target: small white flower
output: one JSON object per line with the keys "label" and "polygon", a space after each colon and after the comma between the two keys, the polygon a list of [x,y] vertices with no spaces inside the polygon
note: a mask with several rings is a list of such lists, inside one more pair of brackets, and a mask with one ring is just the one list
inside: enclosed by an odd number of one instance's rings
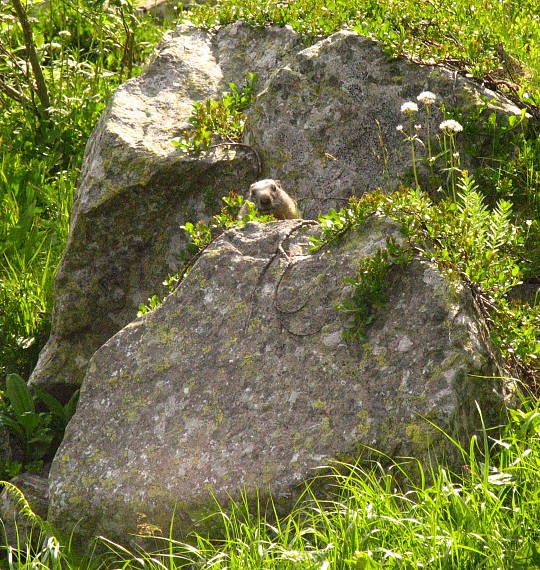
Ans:
{"label": "small white flower", "polygon": [[401,124],[397,126],[396,129],[398,132],[402,132],[403,130],[403,124],[402,126]]}
{"label": "small white flower", "polygon": [[440,129],[448,133],[452,132],[457,133],[462,131],[463,129],[462,125],[458,122],[454,120],[447,120],[442,122],[439,126]]}
{"label": "small white flower", "polygon": [[435,103],[437,96],[433,93],[429,91],[424,91],[417,96],[417,100],[422,103],[426,105],[430,105],[434,103]]}
{"label": "small white flower", "polygon": [[418,108],[417,104],[411,101],[410,101],[403,103],[401,107],[401,112],[410,114],[418,112]]}
{"label": "small white flower", "polygon": [[421,124],[415,124],[414,127],[416,131],[420,131],[421,129]]}
{"label": "small white flower", "polygon": [[71,37],[71,33],[67,30],[62,30],[58,32],[58,35],[64,37]]}
{"label": "small white flower", "polygon": [[454,154],[452,155],[454,159],[458,159],[460,155],[459,156],[459,152],[454,152],[456,153],[452,153]]}

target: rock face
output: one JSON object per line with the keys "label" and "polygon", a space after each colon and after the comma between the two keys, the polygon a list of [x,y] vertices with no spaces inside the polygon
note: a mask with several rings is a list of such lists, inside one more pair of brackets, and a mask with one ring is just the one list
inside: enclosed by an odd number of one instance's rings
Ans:
{"label": "rock face", "polygon": [[279,506],[288,506],[298,495],[301,482],[315,474],[313,469],[335,458],[357,458],[366,444],[392,456],[411,456],[425,460],[431,452],[453,455],[445,437],[427,423],[425,418],[457,437],[471,432],[476,421],[475,399],[487,413],[486,422],[492,426],[502,405],[499,384],[471,379],[469,374],[488,375],[493,373],[467,293],[447,283],[433,266],[416,260],[390,274],[388,302],[368,328],[366,344],[343,340],[343,323],[348,317],[334,307],[352,294],[343,277],[355,275],[360,260],[385,245],[386,236],[400,236],[395,224],[376,217],[359,232],[348,235],[340,242],[310,254],[309,237],[320,231],[314,222],[294,220],[264,224],[252,222],[224,234],[203,254],[181,285],[159,308],[126,326],[93,355],[82,388],[79,406],[51,468],[49,521],[69,533],[75,524],[83,540],[99,534],[124,540],[143,522],[167,533],[174,510],[176,536],[198,527],[214,505],[212,494],[223,504],[244,491],[250,499],[271,492]]}
{"label": "rock face", "polygon": [[[295,32],[286,28],[252,29],[240,22],[213,33],[183,25],[163,41],[143,75],[126,83],[115,94],[88,143],[79,189],[74,204],[68,245],[56,278],[55,308],[50,339],[30,380],[59,395],[65,387],[66,399],[81,382],[91,355],[98,347],[135,317],[138,305],[152,295],[165,293],[162,280],[178,271],[178,254],[186,244],[182,224],[210,216],[220,206],[220,198],[232,190],[242,193],[256,178],[257,164],[252,151],[223,145],[200,157],[184,156],[170,141],[188,127],[193,102],[218,97],[232,81],[241,86],[248,72],[258,73],[261,92],[248,115],[245,140],[257,149],[262,159],[264,177],[281,179],[286,190],[297,200],[304,219],[344,205],[348,198],[382,186],[393,189],[410,164],[410,150],[395,127],[405,119],[399,108],[405,100],[413,99],[425,88],[442,95],[448,109],[457,104],[466,110],[477,105],[482,94],[493,101],[490,106],[511,112],[511,106],[438,68],[413,65],[402,60],[388,61],[379,44],[350,32],[342,31],[304,50]],[[431,117],[433,133],[441,114],[434,108]],[[414,119],[425,125],[426,116],[420,115]]]}
{"label": "rock face", "polygon": [[[378,187],[393,189],[412,167],[410,147],[396,127],[403,123],[407,131],[408,119],[399,109],[405,101],[414,101],[423,90],[432,91],[442,98],[447,109],[458,107],[466,113],[478,108],[482,98],[489,102],[489,112],[520,113],[517,109],[488,90],[479,88],[448,71],[437,67],[415,65],[403,59],[389,60],[381,46],[372,40],[347,31],[341,31],[299,52],[289,65],[277,70],[250,110],[246,128],[247,140],[260,151],[265,167],[265,176],[282,180],[285,188],[292,188],[304,218],[314,218],[330,209],[344,207],[351,195],[361,195]],[[438,126],[443,118],[437,104],[431,107],[430,122],[432,137],[438,132]],[[427,117],[424,107],[419,104],[420,109],[413,122],[422,125],[421,137],[425,140]],[[410,176],[404,179],[410,183]]]}
{"label": "rock face", "polygon": [[220,198],[232,190],[240,192],[256,179],[257,165],[252,152],[223,146],[199,157],[184,156],[170,141],[188,127],[193,102],[218,97],[231,83],[243,84],[248,71],[258,74],[263,84],[273,69],[284,64],[288,54],[296,52],[300,42],[292,30],[273,28],[260,32],[240,23],[213,34],[188,26],[181,26],[163,41],[149,65],[140,77],[130,80],[116,92],[88,142],[78,191],[74,202],[69,241],[56,277],[54,314],[50,340],[42,352],[31,381],[59,394],[64,386],[68,395],[80,384],[90,357],[97,348],[136,316],[138,306],[150,296],[164,292],[162,280],[179,269],[178,255],[186,243],[185,233],[179,227],[186,222],[207,218],[220,208]]}

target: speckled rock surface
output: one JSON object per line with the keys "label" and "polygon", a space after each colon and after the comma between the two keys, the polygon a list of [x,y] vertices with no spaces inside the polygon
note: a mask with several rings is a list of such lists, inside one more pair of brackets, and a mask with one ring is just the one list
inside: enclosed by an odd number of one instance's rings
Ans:
{"label": "speckled rock surface", "polygon": [[[343,207],[351,195],[360,195],[380,187],[393,190],[404,177],[409,184],[413,180],[410,174],[412,164],[410,146],[396,127],[401,123],[408,129],[408,118],[399,111],[404,101],[414,101],[423,90],[430,90],[439,96],[437,107],[442,99],[447,109],[458,107],[465,113],[477,111],[482,97],[491,102],[485,116],[493,111],[505,114],[519,114],[518,109],[493,93],[438,67],[413,64],[403,59],[389,60],[381,46],[374,41],[348,31],[340,31],[302,51],[287,65],[276,72],[249,112],[246,128],[247,140],[260,151],[265,166],[264,177],[281,179],[285,188],[290,189],[304,218],[314,218],[330,209]],[[420,112],[414,116],[414,123],[422,125],[421,136],[425,142],[427,117],[423,106],[419,104]],[[440,110],[431,106],[431,136],[436,134],[442,118]],[[418,145],[417,156],[424,156]]]}
{"label": "speckled rock surface", "polygon": [[186,246],[185,233],[179,227],[186,222],[207,218],[222,206],[220,198],[232,190],[242,192],[256,179],[257,164],[251,152],[232,147],[220,147],[200,157],[187,157],[173,146],[171,140],[187,128],[193,102],[218,97],[232,81],[242,86],[248,71],[258,73],[261,86],[272,71],[299,49],[300,40],[292,30],[277,28],[255,30],[240,22],[212,34],[185,24],[164,38],[142,76],[129,81],[117,90],[88,142],[78,191],[74,202],[69,240],[55,282],[55,306],[50,340],[42,352],[31,381],[59,394],[64,386],[67,396],[80,384],[90,357],[98,347],[135,317],[139,304],[154,294],[166,293],[162,281],[178,270],[178,253]]}
{"label": "speckled rock surface", "polygon": [[271,491],[278,505],[286,508],[298,495],[302,482],[314,474],[314,468],[337,458],[355,460],[367,444],[391,456],[412,456],[426,461],[429,451],[443,457],[448,441],[422,417],[457,436],[470,433],[476,419],[475,399],[486,412],[486,423],[496,422],[502,402],[497,381],[487,382],[469,376],[493,373],[467,293],[446,282],[433,266],[416,260],[389,275],[389,298],[367,330],[368,342],[343,340],[343,323],[348,317],[335,308],[352,293],[343,278],[354,275],[362,258],[385,246],[385,236],[399,236],[395,224],[376,218],[361,230],[320,251],[309,254],[309,237],[319,232],[317,224],[296,220],[262,224],[253,222],[224,234],[204,253],[182,284],[159,308],[126,326],[94,354],[84,380],[79,405],[51,468],[49,521],[68,533],[76,523],[79,541],[100,534],[126,541],[142,521],[168,533],[170,517],[175,513],[175,536],[197,527],[214,505],[211,493],[224,504],[244,490],[250,498]]}
{"label": "speckled rock surface", "polygon": [[[515,108],[441,69],[415,65],[402,60],[388,61],[378,43],[343,30],[305,49],[297,34],[288,28],[252,29],[240,21],[220,30],[209,32],[185,24],[166,36],[141,76],[127,82],[116,92],[88,142],[79,188],[75,198],[69,241],[56,278],[55,306],[50,339],[42,352],[31,380],[66,400],[83,379],[90,356],[104,342],[134,318],[139,304],[154,294],[165,294],[163,280],[178,270],[178,253],[185,247],[185,234],[180,228],[185,222],[207,218],[219,208],[220,198],[232,190],[242,193],[256,179],[257,163],[252,152],[244,148],[220,146],[200,157],[185,157],[170,141],[188,127],[193,102],[216,97],[232,82],[241,85],[249,71],[258,74],[261,93],[249,112],[245,140],[259,151],[263,166],[261,177],[280,178],[288,192],[297,200],[303,218],[312,218],[334,207],[340,208],[352,194],[360,195],[377,187],[394,188],[410,164],[410,150],[395,126],[405,121],[399,106],[427,88],[442,96],[447,107],[477,108],[481,95],[493,100],[489,108],[511,113]],[[436,131],[440,113],[432,110],[432,132]],[[422,112],[414,120],[426,126]]]}

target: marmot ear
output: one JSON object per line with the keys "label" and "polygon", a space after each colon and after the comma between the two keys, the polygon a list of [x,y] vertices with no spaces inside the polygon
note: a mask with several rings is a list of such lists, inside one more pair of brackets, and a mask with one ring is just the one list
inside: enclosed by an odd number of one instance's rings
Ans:
{"label": "marmot ear", "polygon": [[281,189],[283,189],[281,183],[281,181],[279,180],[274,180],[274,181],[276,185],[277,186]]}

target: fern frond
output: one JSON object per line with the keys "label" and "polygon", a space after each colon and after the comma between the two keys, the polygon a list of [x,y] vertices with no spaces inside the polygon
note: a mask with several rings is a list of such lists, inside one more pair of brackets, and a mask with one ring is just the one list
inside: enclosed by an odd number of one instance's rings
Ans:
{"label": "fern frond", "polygon": [[478,191],[478,187],[473,178],[465,170],[457,187],[462,191],[457,193],[459,198],[456,204],[457,209],[459,213],[459,224],[463,231],[464,235],[469,235],[477,245],[480,248],[484,247],[487,224],[490,214],[487,206],[485,205],[483,195]]}
{"label": "fern frond", "polygon": [[487,230],[487,238],[486,245],[491,249],[497,251],[504,244],[515,242],[516,233],[512,230],[513,226],[511,222],[511,214],[512,204],[509,202],[501,199],[497,204],[491,216]]}
{"label": "fern frond", "polygon": [[41,531],[49,536],[57,537],[58,533],[54,527],[34,512],[23,493],[20,489],[10,482],[6,481],[0,481],[0,487],[4,487],[10,496],[16,499],[17,503],[16,503],[19,514],[28,519],[32,523],[36,525]]}
{"label": "fern frond", "polygon": [[464,191],[458,194],[460,200],[457,204],[458,211],[462,214],[467,215],[469,222],[473,227],[477,224],[483,225],[483,223],[489,215],[489,211],[484,202],[483,196],[477,191],[477,185],[463,187]]}

